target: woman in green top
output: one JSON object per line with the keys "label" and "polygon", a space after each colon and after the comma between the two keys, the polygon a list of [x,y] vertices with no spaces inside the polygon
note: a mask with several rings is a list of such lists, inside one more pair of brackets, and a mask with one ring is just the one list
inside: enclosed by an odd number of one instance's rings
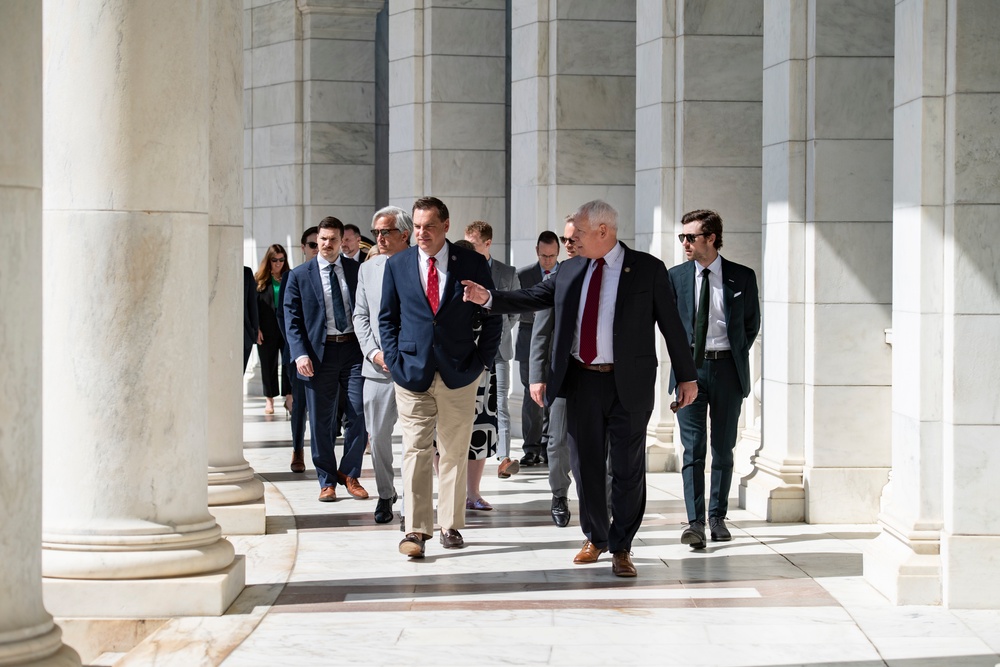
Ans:
{"label": "woman in green top", "polygon": [[288,375],[288,359],[282,366],[280,393],[278,381],[279,355],[284,347],[284,340],[276,318],[281,315],[277,307],[282,278],[289,272],[286,250],[280,244],[272,244],[267,250],[256,274],[258,305],[260,325],[257,338],[258,350],[261,366],[263,390],[266,399],[265,414],[274,414],[274,404],[273,397],[284,394],[286,414],[291,411],[291,386]]}

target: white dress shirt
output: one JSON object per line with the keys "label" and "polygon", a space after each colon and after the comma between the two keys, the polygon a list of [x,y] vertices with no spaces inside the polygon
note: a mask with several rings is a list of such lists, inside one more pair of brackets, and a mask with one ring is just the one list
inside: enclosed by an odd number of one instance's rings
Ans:
{"label": "white dress shirt", "polygon": [[[624,249],[620,243],[616,244],[604,257],[605,263],[602,273],[597,329],[597,356],[590,364],[614,364],[613,337],[613,329],[617,292],[624,260]],[[580,334],[589,286],[597,265],[595,260],[590,260],[583,282],[571,354],[580,361]]]}
{"label": "white dress shirt", "polygon": [[335,322],[332,297],[330,275],[328,267],[331,263],[318,254],[317,259],[323,288],[327,322],[327,335],[339,335],[349,333],[354,331],[353,327],[352,316],[353,307],[345,277],[342,264],[343,256],[339,256],[333,263],[335,273],[338,280],[338,286],[341,292],[347,318],[347,325],[344,331],[337,329]]}
{"label": "white dress shirt", "polygon": [[[443,303],[446,284],[449,253],[449,244],[446,242],[438,253],[434,256],[436,260],[435,268],[438,275],[439,305]],[[427,292],[427,283],[429,263],[430,256],[421,248],[418,247],[418,259],[419,277],[425,296]]]}
{"label": "white dress shirt", "polygon": [[706,351],[729,350],[730,346],[725,318],[723,285],[722,278],[722,258],[720,254],[708,267],[702,267],[698,262],[694,262],[695,279],[694,290],[694,308],[696,317],[699,304],[701,285],[703,279],[701,274],[704,268],[708,268],[710,272],[709,277],[710,302],[706,346]]}

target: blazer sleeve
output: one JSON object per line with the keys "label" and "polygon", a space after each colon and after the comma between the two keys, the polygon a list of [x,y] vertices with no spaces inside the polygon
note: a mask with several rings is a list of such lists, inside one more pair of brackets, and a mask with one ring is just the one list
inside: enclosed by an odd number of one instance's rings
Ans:
{"label": "blazer sleeve", "polygon": [[654,313],[657,324],[666,342],[673,372],[677,382],[697,381],[697,373],[687,335],[680,318],[673,289],[668,277],[666,268],[661,261],[656,260],[654,271]]}
{"label": "blazer sleeve", "polygon": [[[477,343],[480,360],[482,361],[484,368],[492,368],[496,357],[503,331],[504,322],[502,317],[495,313],[484,311],[486,315],[483,320],[482,327]],[[490,269],[486,262],[483,258],[477,265],[476,274],[474,280],[488,289],[494,287]]]}
{"label": "blazer sleeve", "polygon": [[308,337],[304,320],[298,271],[294,271],[287,274],[284,281],[286,285],[283,306],[286,337],[286,342],[290,350],[292,362],[303,356],[308,356],[308,350],[305,343]]}
{"label": "blazer sleeve", "polygon": [[362,352],[366,360],[370,360],[372,355],[380,349],[373,330],[365,280],[366,270],[360,270],[358,277],[353,315],[353,323],[356,335]]}
{"label": "blazer sleeve", "polygon": [[744,323],[746,335],[747,347],[750,348],[759,332],[760,328],[760,313],[758,287],[755,274],[752,270],[748,270],[748,276],[746,286],[746,293],[744,299]]}
{"label": "blazer sleeve", "polygon": [[536,314],[532,328],[529,361],[529,384],[546,383],[548,376],[551,351],[551,343],[555,320],[554,309],[544,309]]}
{"label": "blazer sleeve", "polygon": [[497,291],[492,291],[493,301],[491,311],[496,314],[501,314],[537,311],[554,306],[555,280],[549,280],[540,282],[531,287],[509,292]]}
{"label": "blazer sleeve", "polygon": [[387,367],[391,368],[395,366],[398,356],[398,339],[400,328],[400,301],[395,283],[394,268],[393,263],[387,261],[383,278],[381,306],[378,316],[378,322],[384,362]]}

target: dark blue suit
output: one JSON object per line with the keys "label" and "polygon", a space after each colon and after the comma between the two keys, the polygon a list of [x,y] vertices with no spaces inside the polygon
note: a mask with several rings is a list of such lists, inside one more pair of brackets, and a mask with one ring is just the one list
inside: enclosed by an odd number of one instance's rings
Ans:
{"label": "dark blue suit", "polygon": [[[314,258],[287,274],[284,299],[285,327],[292,361],[306,354],[312,362],[314,374],[310,379],[298,374],[296,380],[305,386],[310,418],[312,458],[321,487],[335,486],[338,480],[337,471],[348,477],[360,477],[362,461],[367,438],[363,417],[361,364],[363,359],[357,337],[341,343],[327,341],[327,315],[318,258]],[[336,408],[341,390],[347,392],[347,427],[344,433],[344,453],[338,469],[334,448]],[[341,264],[351,300],[351,304],[345,304],[349,321],[357,287],[359,266],[357,262],[341,260]]]}
{"label": "dark blue suit", "polygon": [[[460,281],[472,280],[491,289],[494,285],[486,259],[477,253],[449,244],[449,262],[444,294],[436,314],[431,312],[419,276],[417,247],[412,247],[391,257],[386,263],[379,323],[384,360],[395,383],[411,391],[426,392],[438,372],[448,389],[460,388],[478,381],[484,369],[492,367],[502,334],[502,318],[484,316],[479,305],[463,301],[464,288]],[[477,318],[482,318],[482,330],[477,338],[472,326]]]}
{"label": "dark blue suit", "polygon": [[292,386],[291,430],[293,449],[298,450],[304,449],[304,437],[307,412],[307,402],[305,390],[305,385],[298,376],[289,345],[285,325],[284,309],[287,280],[283,280],[279,292],[279,313],[278,322],[284,341],[284,347],[282,351],[282,357],[288,365],[287,374]]}
{"label": "dark blue suit", "polygon": [[[624,255],[615,303],[613,326],[613,368],[609,373],[583,369],[572,356],[583,283],[591,260],[579,256],[562,263],[554,278],[515,292],[493,292],[493,311],[499,313],[520,312],[554,307],[553,347],[547,374],[546,402],[549,406],[556,397],[566,397],[568,440],[579,499],[581,528],[593,545],[613,551],[629,550],[645,509],[645,434],[654,403],[655,381],[658,367],[656,329],[663,335],[672,363],[683,381],[693,381],[697,376],[663,262],[647,253],[631,250],[622,244]],[[612,522],[607,513],[606,492],[609,446],[612,471]]]}
{"label": "dark blue suit", "polygon": [[[760,327],[760,317],[756,276],[751,268],[722,259],[722,278],[725,322],[732,356],[715,360],[706,359],[698,371],[698,395],[694,402],[677,413],[684,453],[682,471],[686,509],[689,521],[705,521],[704,465],[707,452],[707,415],[711,412],[712,471],[708,517],[726,518],[733,468],[733,456],[743,398],[749,395],[751,388],[749,357],[751,347]],[[689,261],[669,269],[668,274],[689,343],[693,347],[697,306],[695,302],[695,262]],[[673,391],[676,382],[672,372],[669,390]]]}

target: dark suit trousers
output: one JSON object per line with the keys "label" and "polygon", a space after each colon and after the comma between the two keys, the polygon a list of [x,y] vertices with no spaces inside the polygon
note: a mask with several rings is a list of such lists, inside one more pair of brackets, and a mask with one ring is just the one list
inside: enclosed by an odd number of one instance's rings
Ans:
{"label": "dark suit trousers", "polygon": [[[327,342],[324,349],[323,362],[314,367],[314,376],[304,381],[311,429],[311,452],[320,487],[337,486],[337,470],[349,477],[360,477],[363,456],[366,445],[367,435],[363,415],[363,378],[361,374],[362,355],[357,340],[342,343]],[[344,433],[344,454],[338,467],[334,447],[334,423],[340,392],[347,392],[347,415],[348,425]]]}
{"label": "dark suit trousers", "polygon": [[547,454],[542,443],[546,411],[530,397],[528,361],[519,362],[521,382],[524,390],[522,403],[521,420],[523,443],[522,448],[525,454],[530,453],[547,458]]}
{"label": "dark suit trousers", "polygon": [[294,363],[287,371],[292,384],[292,392],[293,402],[291,414],[291,429],[293,449],[300,451],[304,448],[304,437],[307,414],[306,383],[303,379],[299,378]]}
{"label": "dark suit trousers", "polygon": [[[261,368],[261,376],[264,395],[268,397],[291,394],[291,386],[287,371],[287,366],[279,363],[279,356],[284,346],[284,341],[277,332],[269,337],[265,335],[264,343],[258,346]],[[281,383],[279,389],[279,368],[280,372]]]}
{"label": "dark suit trousers", "polygon": [[[634,537],[640,526],[646,503],[645,452],[646,429],[652,412],[629,412],[619,401],[614,372],[604,373],[584,370],[571,363],[564,386],[568,387],[567,398],[567,433],[572,467],[579,499],[581,527],[588,540],[598,547],[613,551],[630,550]],[[607,465],[609,460],[612,474],[611,513],[609,518],[607,499]]]}
{"label": "dark suit trousers", "polygon": [[705,466],[707,431],[707,418],[710,413],[712,463],[708,517],[726,517],[733,472],[734,452],[743,397],[735,362],[731,357],[717,360],[705,360],[698,372],[698,394],[695,402],[677,412],[682,443],[684,449],[682,475],[688,521],[705,521]]}

